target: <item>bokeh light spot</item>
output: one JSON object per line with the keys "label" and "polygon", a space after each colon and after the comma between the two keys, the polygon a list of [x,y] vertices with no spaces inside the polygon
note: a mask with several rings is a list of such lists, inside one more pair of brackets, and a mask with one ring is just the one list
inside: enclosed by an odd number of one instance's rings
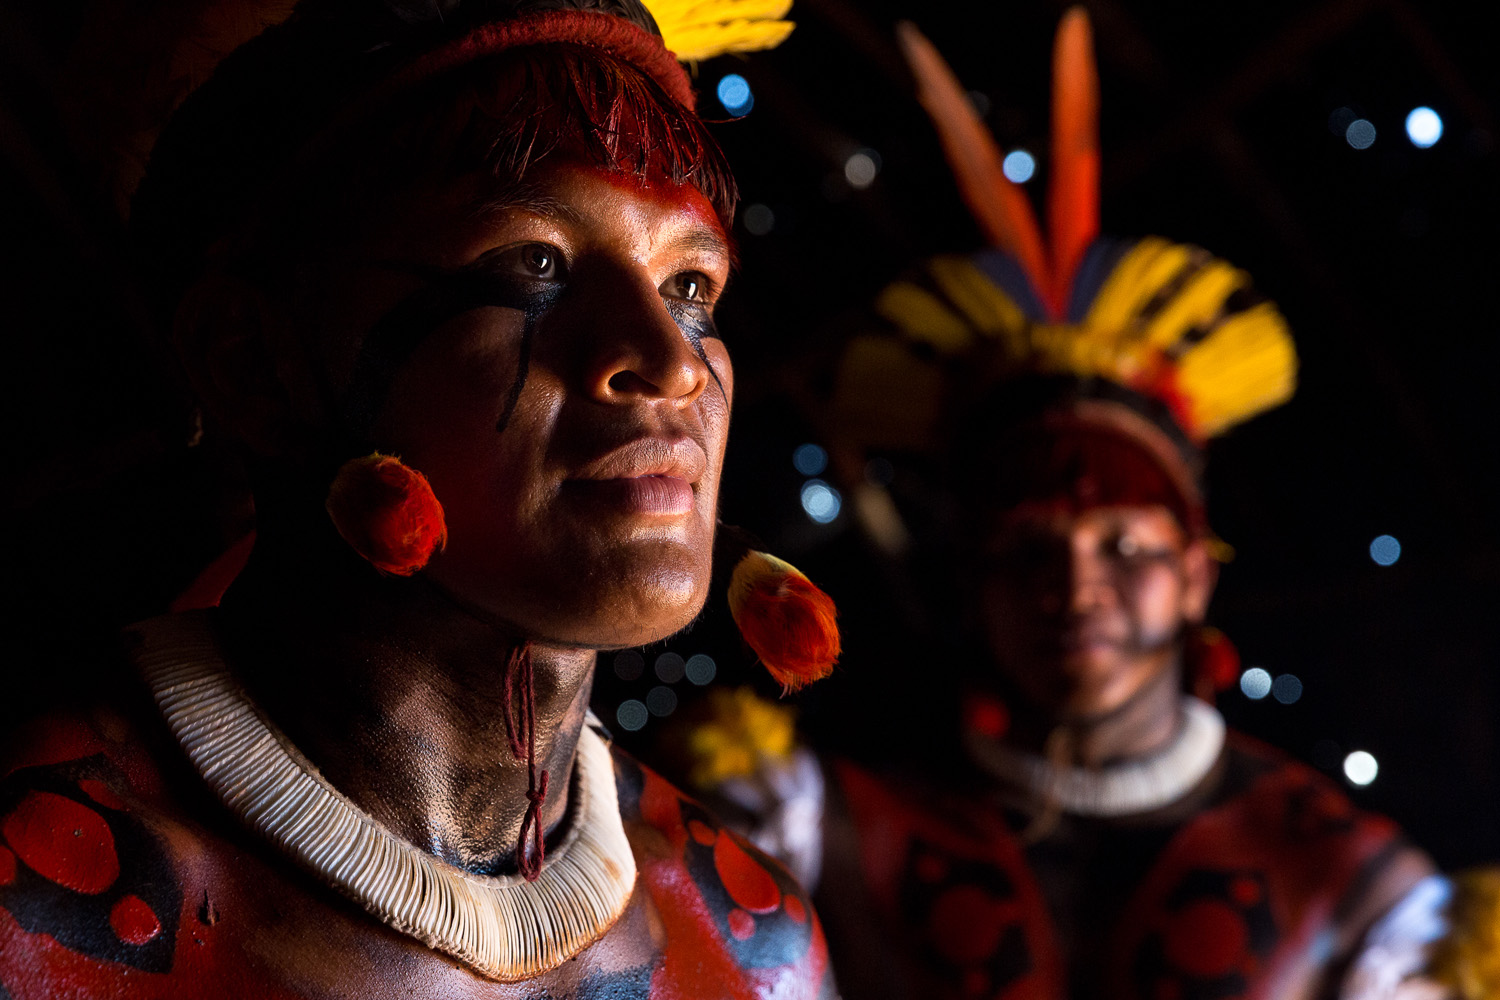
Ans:
{"label": "bokeh light spot", "polygon": [[716,663],[709,655],[700,653],[689,657],[685,665],[685,673],[688,680],[694,685],[703,686],[710,684],[715,679],[717,668]]}
{"label": "bokeh light spot", "polygon": [[1240,679],[1240,687],[1245,696],[1253,700],[1262,700],[1272,692],[1273,682],[1270,673],[1262,668],[1253,667],[1244,671]]}
{"label": "bokeh light spot", "polygon": [[1419,148],[1431,148],[1443,135],[1443,121],[1436,111],[1429,107],[1422,106],[1414,109],[1407,115],[1405,122],[1406,132],[1411,142]]}
{"label": "bokeh light spot", "polygon": [[1344,137],[1350,124],[1359,117],[1353,110],[1346,106],[1340,106],[1330,113],[1328,120],[1328,126],[1331,133],[1338,137]]}
{"label": "bokeh light spot", "polygon": [[844,176],[851,187],[858,189],[866,188],[875,180],[880,168],[880,158],[874,150],[862,149],[850,155],[844,165]]}
{"label": "bokeh light spot", "polygon": [[1002,170],[1006,177],[1014,183],[1023,184],[1030,180],[1035,174],[1036,162],[1032,154],[1023,149],[1016,149],[1005,156],[1002,162]]}
{"label": "bokeh light spot", "polygon": [[821,480],[811,479],[803,485],[800,496],[801,504],[808,517],[816,523],[827,524],[837,519],[841,510],[842,500],[838,491]]}
{"label": "bokeh light spot", "polygon": [[629,699],[620,704],[616,712],[616,720],[621,727],[628,731],[638,731],[644,727],[648,720],[648,710],[646,705],[638,699]]}
{"label": "bokeh light spot", "polygon": [[753,95],[749,83],[742,75],[731,73],[722,77],[717,85],[716,93],[721,103],[730,114],[738,116],[748,113],[753,105]]}
{"label": "bokeh light spot", "polygon": [[1372,783],[1378,775],[1379,767],[1377,760],[1373,755],[1362,750],[1352,752],[1345,757],[1343,764],[1343,770],[1346,778],[1355,785],[1366,786]]}
{"label": "bokeh light spot", "polygon": [[1291,674],[1284,674],[1276,677],[1271,685],[1271,693],[1275,700],[1282,704],[1289,705],[1298,701],[1303,694],[1303,684],[1299,678]]}
{"label": "bokeh light spot", "polygon": [[1371,542],[1369,548],[1370,557],[1377,564],[1381,566],[1391,566],[1399,560],[1402,550],[1400,542],[1394,537],[1390,535],[1380,535]]}
{"label": "bokeh light spot", "polygon": [[754,203],[745,207],[742,216],[742,223],[747,231],[752,235],[761,236],[769,233],[775,228],[775,217],[773,211],[766,205],[759,203]]}
{"label": "bokeh light spot", "polygon": [[619,653],[614,657],[613,666],[614,673],[620,680],[631,681],[638,679],[643,673],[645,668],[645,660],[639,652],[632,650],[627,650]]}
{"label": "bokeh light spot", "polygon": [[665,717],[671,715],[676,709],[678,705],[678,698],[676,694],[671,688],[664,686],[658,686],[651,689],[646,698],[646,706],[650,713],[659,717]]}
{"label": "bokeh light spot", "polygon": [[683,678],[685,671],[685,661],[680,655],[674,652],[664,652],[656,658],[654,665],[654,671],[657,677],[663,682],[669,684],[675,683]]}
{"label": "bokeh light spot", "polygon": [[825,449],[814,443],[805,443],[800,445],[794,450],[792,460],[794,466],[798,472],[805,476],[816,476],[822,473],[827,467],[827,453]]}
{"label": "bokeh light spot", "polygon": [[1374,124],[1365,119],[1357,118],[1349,124],[1344,134],[1346,142],[1353,148],[1357,150],[1363,150],[1371,147],[1376,139],[1376,130]]}

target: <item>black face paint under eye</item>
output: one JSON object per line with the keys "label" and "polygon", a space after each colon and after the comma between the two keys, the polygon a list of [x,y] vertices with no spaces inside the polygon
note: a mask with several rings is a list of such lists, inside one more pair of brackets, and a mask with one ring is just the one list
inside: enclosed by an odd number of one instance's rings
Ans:
{"label": "black face paint under eye", "polygon": [[727,405],[727,393],[718,374],[707,356],[702,342],[705,337],[718,338],[717,328],[707,307],[697,303],[668,297],[665,301],[669,313],[684,334],[693,350],[709,371]]}
{"label": "black face paint under eye", "polygon": [[516,376],[496,428],[502,431],[511,417],[528,374],[532,342],[538,319],[555,303],[565,287],[561,282],[530,279],[510,273],[496,273],[491,261],[457,271],[431,272],[416,268],[399,268],[432,277],[432,283],[401,301],[381,319],[368,334],[354,362],[350,386],[341,409],[349,431],[360,441],[368,440],[370,430],[385,401],[398,371],[427,337],[455,317],[482,307],[500,307],[522,311],[524,319]]}

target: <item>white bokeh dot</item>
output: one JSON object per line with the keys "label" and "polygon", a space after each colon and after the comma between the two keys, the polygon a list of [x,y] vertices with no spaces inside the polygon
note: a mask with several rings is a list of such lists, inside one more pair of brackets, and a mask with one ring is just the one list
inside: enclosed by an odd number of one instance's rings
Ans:
{"label": "white bokeh dot", "polygon": [[1240,687],[1244,695],[1253,700],[1262,700],[1270,694],[1273,686],[1272,675],[1261,667],[1252,667],[1243,672],[1240,679]]}
{"label": "white bokeh dot", "polygon": [[1367,751],[1357,750],[1344,757],[1343,770],[1346,778],[1355,785],[1366,786],[1372,783],[1378,775],[1379,766],[1375,757]]}
{"label": "white bokeh dot", "polygon": [[1443,120],[1433,108],[1422,106],[1414,109],[1406,116],[1405,127],[1409,140],[1419,148],[1431,148],[1443,135]]}
{"label": "white bokeh dot", "polygon": [[801,504],[808,517],[816,523],[828,524],[837,519],[841,510],[842,500],[838,491],[821,480],[811,479],[803,485],[800,495]]}
{"label": "white bokeh dot", "polygon": [[851,187],[858,189],[866,188],[873,183],[880,170],[880,157],[873,149],[862,149],[849,156],[844,165],[844,176]]}

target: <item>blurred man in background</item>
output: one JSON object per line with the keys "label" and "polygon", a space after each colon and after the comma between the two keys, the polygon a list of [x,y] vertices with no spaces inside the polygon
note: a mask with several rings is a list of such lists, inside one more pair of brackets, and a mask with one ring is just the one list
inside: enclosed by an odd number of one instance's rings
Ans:
{"label": "blurred man in background", "polygon": [[[901,39],[967,200],[994,249],[934,260],[878,298],[882,329],[849,345],[838,375],[834,427],[849,455],[935,447],[943,456],[949,545],[929,594],[962,636],[956,647],[907,666],[911,685],[894,699],[942,698],[939,687],[961,688],[957,739],[895,725],[885,731],[907,763],[878,773],[835,765],[821,893],[847,996],[1195,998],[1311,998],[1333,994],[1371,926],[1432,871],[1389,820],[1360,812],[1322,775],[1225,728],[1211,695],[1238,676],[1232,646],[1204,623],[1223,546],[1209,531],[1202,485],[1203,443],[1291,395],[1297,362],[1284,320],[1237,269],[1199,249],[1153,238],[1126,242],[1098,237],[1096,91],[1088,24],[1079,10],[1065,16],[1056,47],[1051,187],[1045,240],[1024,194],[1002,177],[999,154],[938,54],[909,26]],[[867,525],[890,515],[856,492]]]}

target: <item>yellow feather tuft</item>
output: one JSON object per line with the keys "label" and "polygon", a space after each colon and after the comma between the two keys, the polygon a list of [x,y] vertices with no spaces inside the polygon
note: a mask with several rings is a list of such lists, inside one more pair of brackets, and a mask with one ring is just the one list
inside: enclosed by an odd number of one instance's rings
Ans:
{"label": "yellow feather tuft", "polygon": [[1454,896],[1448,907],[1449,933],[1432,948],[1429,973],[1440,983],[1450,988],[1460,1000],[1491,1000],[1500,994],[1500,869],[1486,868],[1463,873],[1454,879]]}
{"label": "yellow feather tuft", "polygon": [[1012,351],[1019,349],[1027,324],[1026,317],[1019,307],[964,256],[937,257],[929,263],[928,270],[941,291],[963,314],[976,331],[989,337],[1001,337]]}
{"label": "yellow feather tuft", "polygon": [[[1127,249],[1104,279],[1081,323],[1046,323],[1029,314],[967,256],[945,256],[929,259],[921,276],[893,283],[877,298],[876,313],[893,328],[884,335],[857,339],[843,357],[836,383],[835,410],[846,433],[864,425],[854,436],[875,447],[902,448],[916,446],[921,435],[936,432],[946,376],[940,366],[983,353],[985,376],[1002,379],[1032,373],[1100,377],[1153,395],[1167,390],[1192,436],[1205,440],[1289,399],[1296,387],[1297,356],[1287,324],[1274,305],[1247,293],[1250,281],[1246,273],[1198,248],[1148,236]],[[924,359],[936,354],[938,365]]]}
{"label": "yellow feather tuft", "polygon": [[1286,402],[1295,391],[1297,359],[1288,328],[1277,309],[1270,302],[1263,302],[1222,322],[1208,337],[1182,356],[1178,363],[1177,387],[1189,403],[1194,433],[1205,438],[1215,436],[1256,414]]}
{"label": "yellow feather tuft", "polygon": [[895,325],[912,341],[925,344],[941,354],[953,354],[967,350],[974,342],[974,331],[959,311],[951,310],[934,295],[913,283],[903,281],[891,285],[880,294],[875,304],[877,314]]}
{"label": "yellow feather tuft", "polygon": [[774,762],[788,759],[795,747],[795,713],[793,709],[760,698],[747,686],[732,691],[722,688],[711,690],[708,705],[709,718],[688,731],[686,743],[691,763],[690,781],[701,790],[714,790],[726,780],[751,776],[759,770],[763,759]]}
{"label": "yellow feather tuft", "polygon": [[647,0],[646,5],[656,21],[665,45],[680,61],[694,62],[725,54],[757,51],[774,48],[786,39],[795,25],[784,19],[791,6],[791,0]]}

